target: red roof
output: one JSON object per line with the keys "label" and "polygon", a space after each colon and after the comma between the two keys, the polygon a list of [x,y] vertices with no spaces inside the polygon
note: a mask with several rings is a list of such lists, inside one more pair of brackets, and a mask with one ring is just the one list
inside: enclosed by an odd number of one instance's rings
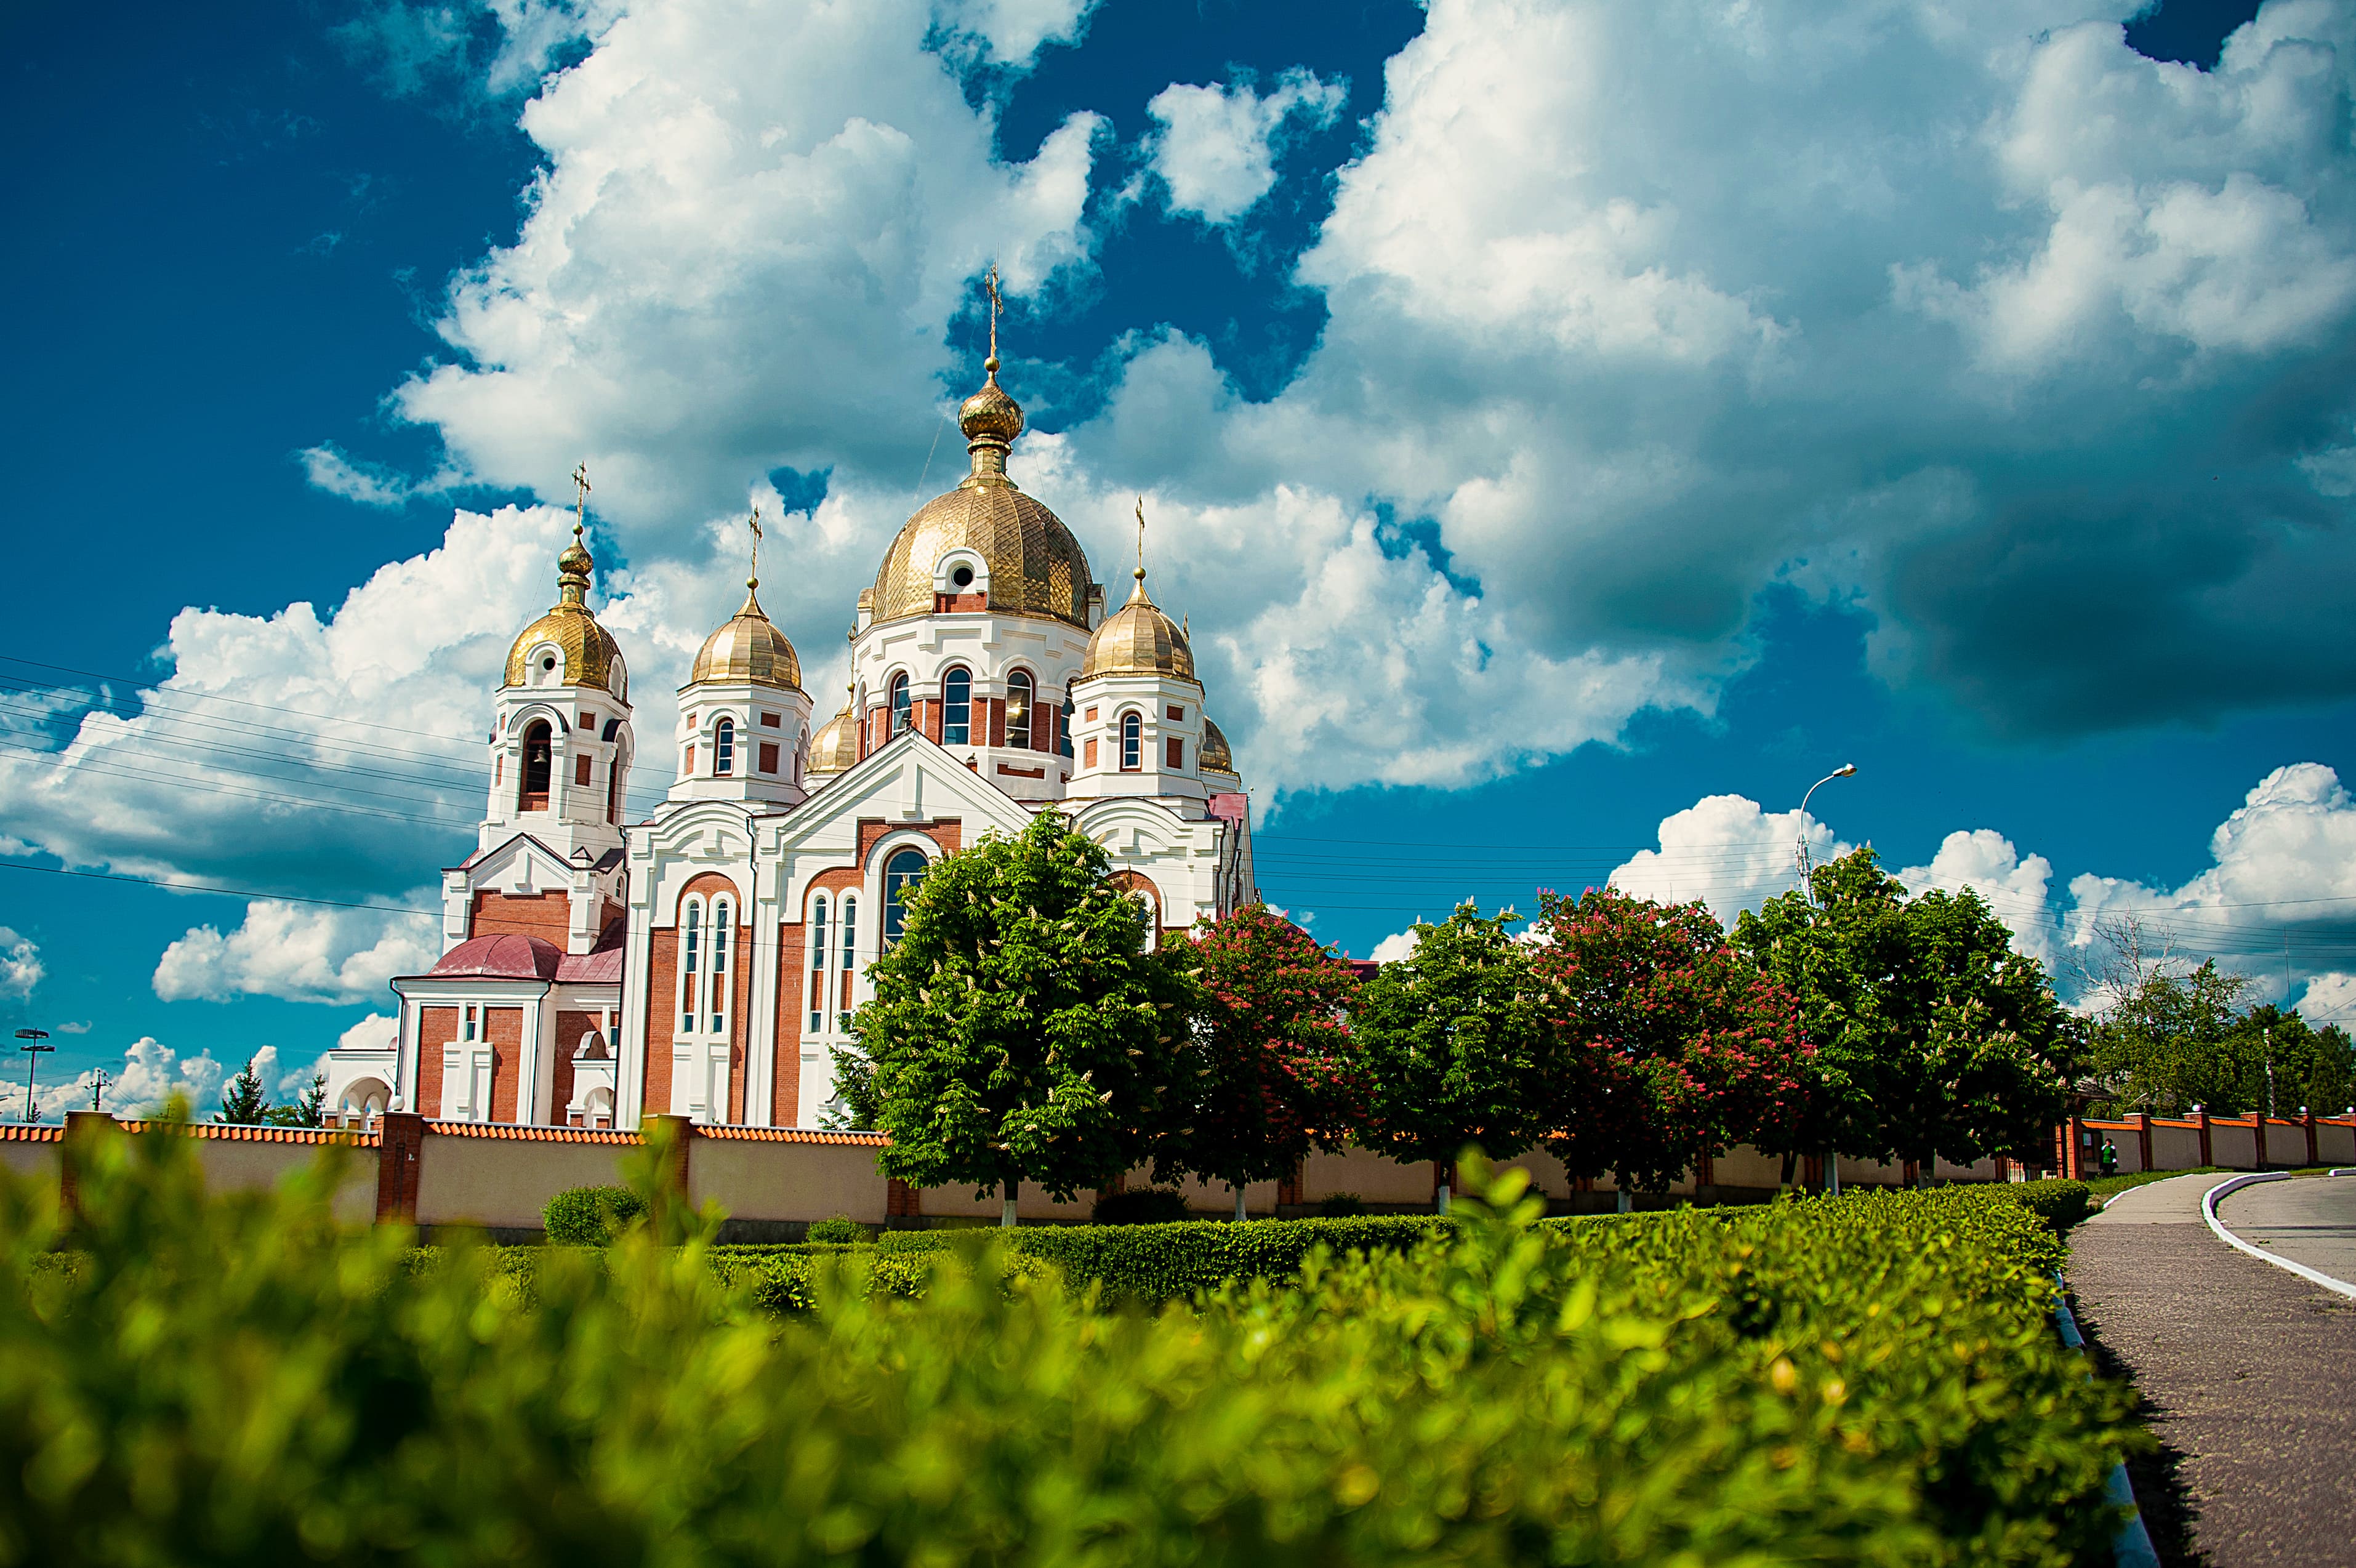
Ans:
{"label": "red roof", "polygon": [[619,984],[623,976],[625,951],[626,921],[618,918],[608,924],[588,954],[565,954],[560,959],[555,978],[562,983]]}
{"label": "red roof", "polygon": [[1239,822],[1247,820],[1248,810],[1248,796],[1242,793],[1228,792],[1214,794],[1209,797],[1206,809],[1209,815],[1215,818]]}
{"label": "red roof", "polygon": [[502,933],[471,938],[447,951],[429,971],[427,978],[474,977],[554,980],[564,955],[555,945],[541,938],[515,933]]}

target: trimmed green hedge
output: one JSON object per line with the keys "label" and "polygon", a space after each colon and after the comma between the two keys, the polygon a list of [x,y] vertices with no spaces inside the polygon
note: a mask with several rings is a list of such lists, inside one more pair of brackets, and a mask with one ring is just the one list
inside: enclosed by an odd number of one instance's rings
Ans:
{"label": "trimmed green hedge", "polygon": [[2063,1235],[2101,1207],[2092,1187],[2085,1182],[2072,1180],[2044,1180],[2026,1183],[2001,1183],[1950,1189],[1954,1191],[1977,1193],[1992,1200],[2012,1201],[2041,1217],[2058,1237]]}
{"label": "trimmed green hedge", "polygon": [[593,1186],[562,1190],[551,1197],[543,1208],[543,1223],[548,1240],[559,1245],[604,1246],[613,1240],[627,1225],[646,1214],[646,1203],[639,1194],[624,1186]]}
{"label": "trimmed green hedge", "polygon": [[[947,1244],[822,1251],[710,1248],[710,1218],[679,1247],[637,1226],[609,1249],[448,1247],[420,1255],[397,1229],[344,1230],[332,1217],[342,1150],[277,1193],[207,1194],[189,1141],[100,1133],[75,1143],[81,1219],[60,1215],[54,1185],[0,1174],[0,1563],[610,1563],[723,1562],[1098,1565],[1719,1564],[2066,1566],[2105,1550],[2104,1476],[2130,1430],[2125,1398],[2058,1346],[2048,1319],[2061,1241],[2029,1208],[1969,1193],[1879,1194],[1550,1226],[1505,1181],[1440,1225],[1358,1232],[1365,1250],[1340,1258],[1312,1243],[1301,1268],[1154,1310],[1114,1310],[1061,1281],[1033,1248],[1061,1247],[1069,1264],[1166,1289],[1208,1267],[1208,1237],[1183,1261],[1113,1252],[1083,1232],[957,1235]],[[1280,1248],[1273,1226],[1206,1226],[1227,1245]]]}

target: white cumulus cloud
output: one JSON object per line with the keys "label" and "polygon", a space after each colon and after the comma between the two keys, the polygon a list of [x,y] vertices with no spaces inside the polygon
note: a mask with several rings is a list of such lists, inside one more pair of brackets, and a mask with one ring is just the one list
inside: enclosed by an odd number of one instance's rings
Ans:
{"label": "white cumulus cloud", "polygon": [[1345,103],[1344,84],[1322,81],[1312,72],[1296,70],[1281,74],[1273,90],[1262,95],[1247,81],[1223,87],[1173,83],[1150,101],[1146,111],[1160,127],[1148,140],[1149,167],[1166,186],[1172,209],[1198,216],[1214,226],[1230,223],[1251,209],[1274,187],[1280,142],[1290,125],[1320,128],[1330,125]]}
{"label": "white cumulus cloud", "polygon": [[153,975],[153,990],[165,1002],[194,999],[225,1001],[241,993],[339,1004],[382,998],[392,976],[426,971],[440,952],[439,911],[409,917],[378,910],[327,908],[276,901],[250,902],[241,923],[226,934],[209,925],[192,929],[167,947]]}
{"label": "white cumulus cloud", "polygon": [[1624,893],[1665,903],[1706,902],[1720,922],[1730,926],[1739,913],[1800,886],[1797,855],[1802,842],[1817,863],[1848,853],[1853,846],[1837,837],[1826,824],[1797,811],[1772,813],[1744,796],[1730,794],[1707,797],[1662,821],[1658,832],[1658,848],[1640,851],[1611,874],[1610,885]]}
{"label": "white cumulus cloud", "polygon": [[191,1116],[201,1121],[218,1108],[220,1092],[232,1071],[206,1051],[187,1058],[152,1036],[142,1037],[128,1047],[121,1063],[105,1069],[89,1069],[69,1082],[41,1086],[37,1098],[39,1119],[55,1122],[70,1111],[91,1110],[101,1070],[107,1078],[98,1107],[121,1117],[134,1117],[160,1113],[176,1093],[187,1101]]}
{"label": "white cumulus cloud", "polygon": [[40,958],[38,945],[7,927],[0,926],[0,999],[27,999],[48,972]]}

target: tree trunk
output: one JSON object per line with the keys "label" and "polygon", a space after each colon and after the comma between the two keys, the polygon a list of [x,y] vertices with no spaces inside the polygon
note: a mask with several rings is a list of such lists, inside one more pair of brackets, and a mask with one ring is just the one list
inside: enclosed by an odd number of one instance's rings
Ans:
{"label": "tree trunk", "polygon": [[1616,1187],[1616,1213],[1625,1214],[1633,1212],[1633,1197],[1631,1189],[1623,1184]]}
{"label": "tree trunk", "polygon": [[1000,1224],[1001,1228],[1014,1228],[1018,1225],[1017,1209],[1017,1194],[1019,1190],[1019,1182],[1011,1180],[1002,1184],[1003,1197]]}
{"label": "tree trunk", "polygon": [[1840,1191],[1837,1153],[1827,1152],[1825,1156],[1825,1191],[1829,1196],[1837,1196]]}
{"label": "tree trunk", "polygon": [[1437,1214],[1444,1217],[1451,1213],[1451,1186],[1443,1181],[1435,1190],[1435,1207]]}
{"label": "tree trunk", "polygon": [[1783,1190],[1789,1190],[1793,1186],[1795,1171],[1796,1155],[1794,1151],[1785,1151],[1782,1157],[1779,1188]]}
{"label": "tree trunk", "polygon": [[1237,1223],[1243,1223],[1247,1220],[1245,1188],[1241,1182],[1230,1183],[1234,1195],[1234,1220]]}

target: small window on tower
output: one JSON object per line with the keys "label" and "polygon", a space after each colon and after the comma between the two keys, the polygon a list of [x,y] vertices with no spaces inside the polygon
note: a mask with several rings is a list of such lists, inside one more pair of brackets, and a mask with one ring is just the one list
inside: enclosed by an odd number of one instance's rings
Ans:
{"label": "small window on tower", "polygon": [[1172,770],[1183,769],[1183,740],[1177,737],[1169,737],[1165,743],[1165,767]]}
{"label": "small window on tower", "polygon": [[778,769],[779,749],[777,743],[763,742],[758,746],[758,770],[765,774],[776,774]]}
{"label": "small window on tower", "polygon": [[713,769],[715,776],[728,776],[732,774],[734,756],[734,726],[732,720],[724,716],[716,723],[714,734],[714,759]]}
{"label": "small window on tower", "polygon": [[1010,748],[1029,749],[1032,746],[1032,706],[1033,693],[1033,678],[1027,671],[1016,671],[1008,676],[1006,707],[1006,744]]}
{"label": "small window on tower", "polygon": [[1084,766],[1092,769],[1098,765],[1098,741],[1091,736],[1085,743],[1085,752]]}
{"label": "small window on tower", "polygon": [[780,728],[781,717],[777,713],[764,712],[760,714],[759,722],[763,727]]}
{"label": "small window on tower", "polygon": [[1120,768],[1125,771],[1139,771],[1141,767],[1141,716],[1132,711],[1122,715],[1120,725]]}
{"label": "small window on tower", "polygon": [[552,731],[546,721],[534,721],[526,730],[523,741],[523,764],[518,809],[525,811],[544,811],[548,808],[552,760]]}
{"label": "small window on tower", "polygon": [[890,687],[890,734],[895,736],[909,729],[912,725],[912,709],[908,677],[905,673],[894,676]]}
{"label": "small window on tower", "polygon": [[1184,709],[1178,705],[1168,705],[1165,710],[1167,719],[1173,722],[1183,722],[1184,714]]}
{"label": "small window on tower", "polygon": [[576,757],[575,777],[575,787],[586,788],[590,785],[592,777],[592,758],[584,754]]}
{"label": "small window on tower", "polygon": [[596,715],[593,711],[582,710],[577,713],[577,726],[585,731],[594,733],[596,725]]}
{"label": "small window on tower", "polygon": [[960,564],[952,572],[950,580],[953,585],[958,591],[962,592],[970,587],[974,581],[974,572],[969,564]]}
{"label": "small window on tower", "polygon": [[943,682],[943,716],[942,741],[945,746],[969,744],[970,731],[971,694],[971,674],[960,666],[947,671]]}

